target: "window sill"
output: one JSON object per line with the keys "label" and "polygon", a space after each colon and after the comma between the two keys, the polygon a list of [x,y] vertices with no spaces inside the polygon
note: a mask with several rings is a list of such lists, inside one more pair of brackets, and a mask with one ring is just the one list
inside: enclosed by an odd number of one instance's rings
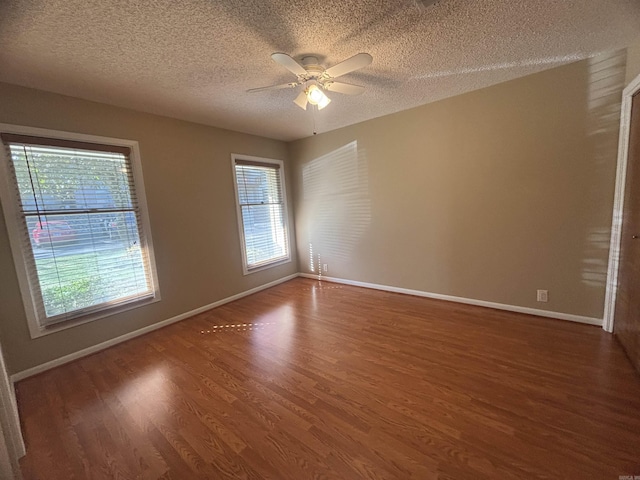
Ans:
{"label": "window sill", "polygon": [[243,265],[244,276],[254,273],[291,262],[291,257],[287,257],[287,258],[276,260],[272,262],[253,268],[249,269]]}
{"label": "window sill", "polygon": [[130,302],[72,319],[53,324],[49,326],[42,326],[38,325],[33,321],[29,321],[29,325],[30,335],[32,339],[42,337],[54,333],[108,317],[154,303],[162,300],[158,291],[154,297]]}

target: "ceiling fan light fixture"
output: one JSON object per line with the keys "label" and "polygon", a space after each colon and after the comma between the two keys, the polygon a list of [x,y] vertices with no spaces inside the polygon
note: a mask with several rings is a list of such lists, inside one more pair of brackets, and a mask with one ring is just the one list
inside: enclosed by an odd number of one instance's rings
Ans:
{"label": "ceiling fan light fixture", "polygon": [[306,91],[301,91],[299,95],[294,99],[294,103],[302,109],[305,110],[307,109],[308,101],[306,94]]}
{"label": "ceiling fan light fixture", "polygon": [[317,105],[319,109],[322,109],[328,105],[331,101],[317,85],[314,84],[309,86],[306,90],[306,95],[309,103],[313,105]]}
{"label": "ceiling fan light fixture", "polygon": [[306,90],[306,94],[309,102],[313,105],[317,105],[321,101],[324,94],[317,85],[314,84],[309,86]]}
{"label": "ceiling fan light fixture", "polygon": [[332,100],[323,93],[323,97],[321,101],[317,105],[319,110],[321,110],[327,106],[331,101]]}

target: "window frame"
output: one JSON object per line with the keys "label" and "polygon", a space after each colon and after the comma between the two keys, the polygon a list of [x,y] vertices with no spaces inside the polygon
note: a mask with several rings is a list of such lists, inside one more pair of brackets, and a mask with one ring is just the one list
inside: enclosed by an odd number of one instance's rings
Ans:
{"label": "window frame", "polygon": [[108,305],[96,311],[65,321],[42,326],[38,320],[37,311],[34,303],[39,293],[39,286],[32,286],[29,280],[29,260],[34,251],[23,249],[21,240],[24,233],[23,217],[20,211],[18,202],[13,193],[16,188],[9,163],[12,159],[6,158],[5,144],[0,140],[0,173],[2,177],[0,184],[0,196],[11,249],[30,335],[33,339],[147,305],[161,300],[143,176],[139,146],[137,141],[17,125],[0,123],[0,132],[14,134],[123,147],[130,148],[129,158],[135,192],[138,202],[140,221],[139,227],[145,242],[148,258],[152,296],[147,298],[134,300],[115,305]]}
{"label": "window frame", "polygon": [[[291,262],[291,240],[290,236],[286,181],[284,162],[282,160],[239,154],[231,154],[231,166],[235,197],[236,212],[242,256],[242,261],[243,275],[248,275],[260,271]],[[268,164],[279,165],[278,171],[280,176],[280,181],[282,192],[284,234],[286,242],[287,252],[286,258],[280,258],[253,268],[248,267],[247,255],[242,213],[242,209],[240,202],[236,170],[236,161],[245,161]]]}

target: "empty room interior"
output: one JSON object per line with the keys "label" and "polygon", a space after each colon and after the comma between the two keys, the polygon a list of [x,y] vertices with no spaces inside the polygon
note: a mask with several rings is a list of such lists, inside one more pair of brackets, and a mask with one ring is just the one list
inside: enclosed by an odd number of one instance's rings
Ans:
{"label": "empty room interior", "polygon": [[399,0],[311,1],[169,0],[3,0],[0,9],[0,478],[32,480],[71,479],[339,479],[640,479],[640,3],[636,0]]}

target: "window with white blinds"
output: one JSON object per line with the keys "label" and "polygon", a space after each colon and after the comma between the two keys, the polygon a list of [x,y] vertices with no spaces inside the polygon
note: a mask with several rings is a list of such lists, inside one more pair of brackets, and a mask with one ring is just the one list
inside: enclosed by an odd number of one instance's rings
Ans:
{"label": "window with white blinds", "polygon": [[290,260],[286,205],[284,187],[283,162],[276,160],[234,156],[233,162],[239,223],[243,249],[244,272],[247,273]]}
{"label": "window with white blinds", "polygon": [[135,188],[130,147],[98,144],[1,132],[0,137],[4,145],[10,191],[9,195],[17,221],[17,237],[13,243],[18,243],[28,289],[27,314],[31,313],[41,332],[68,320],[103,316],[106,311],[118,311],[124,307],[155,299],[157,288],[147,234],[143,227],[141,203]]}

